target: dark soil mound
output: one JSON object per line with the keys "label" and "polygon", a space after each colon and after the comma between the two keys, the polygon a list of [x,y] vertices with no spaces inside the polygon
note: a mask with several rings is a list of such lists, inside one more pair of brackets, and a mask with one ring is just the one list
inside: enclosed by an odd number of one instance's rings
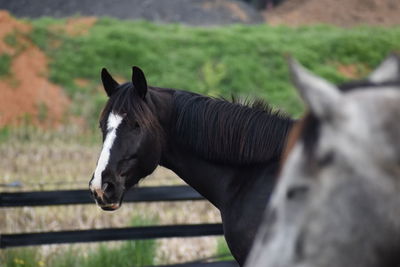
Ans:
{"label": "dark soil mound", "polygon": [[107,0],[43,0],[38,1],[22,0],[0,0],[0,9],[6,9],[15,16],[34,18],[43,16],[60,17],[65,17],[79,14],[83,16],[109,16],[122,19],[143,19],[156,22],[181,23],[192,25],[218,25],[234,23],[264,23],[262,15],[249,5],[240,1],[232,0],[117,0],[113,1]]}

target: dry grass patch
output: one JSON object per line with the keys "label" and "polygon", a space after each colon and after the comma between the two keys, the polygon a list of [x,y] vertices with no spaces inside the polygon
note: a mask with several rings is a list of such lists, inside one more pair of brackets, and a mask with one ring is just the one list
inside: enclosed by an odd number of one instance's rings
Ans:
{"label": "dry grass patch", "polygon": [[[155,219],[159,225],[193,223],[211,223],[220,222],[219,211],[206,201],[184,201],[186,202],[135,203],[126,203],[118,210],[114,212],[104,212],[94,205],[84,205],[41,207],[33,208],[29,207],[0,209],[0,217],[5,219],[0,220],[0,233],[12,233],[46,231],[54,231],[76,229],[86,229],[129,226],[133,217],[140,216]],[[21,188],[2,188],[1,191],[19,191],[42,190],[73,189],[87,188],[89,180],[94,169],[101,145],[94,145],[53,138],[47,139],[39,136],[31,137],[29,141],[22,141],[17,138],[10,137],[8,141],[0,144],[0,184],[18,181],[24,186]],[[167,263],[191,260],[215,254],[217,242],[215,238],[205,237],[206,238],[172,239],[164,239],[157,241],[158,247],[156,255],[157,261]],[[163,168],[158,168],[152,175],[141,182],[141,186],[169,185],[184,184],[173,172]],[[50,256],[58,251],[74,247],[84,250],[92,248],[96,244],[78,244],[76,245],[59,245],[43,246],[39,249],[46,255]]]}

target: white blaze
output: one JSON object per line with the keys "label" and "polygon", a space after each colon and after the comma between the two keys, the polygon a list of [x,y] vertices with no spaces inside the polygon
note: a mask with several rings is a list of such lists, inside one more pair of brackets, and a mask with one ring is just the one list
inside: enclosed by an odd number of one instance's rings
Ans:
{"label": "white blaze", "polygon": [[112,112],[109,115],[107,122],[107,132],[106,136],[100,156],[98,161],[93,180],[91,184],[93,190],[97,189],[101,189],[102,183],[102,173],[105,169],[108,164],[111,150],[116,137],[116,131],[118,127],[121,123],[123,118],[119,115]]}

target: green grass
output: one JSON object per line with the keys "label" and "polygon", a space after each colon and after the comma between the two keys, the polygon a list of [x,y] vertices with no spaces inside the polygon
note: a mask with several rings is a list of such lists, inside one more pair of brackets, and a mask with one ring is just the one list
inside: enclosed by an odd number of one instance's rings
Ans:
{"label": "green grass", "polygon": [[0,266],[7,267],[37,267],[46,266],[44,265],[45,263],[40,258],[37,248],[22,248],[24,249],[18,248],[20,249],[9,249],[1,251],[0,258]]}
{"label": "green grass", "polygon": [[10,74],[10,71],[12,59],[11,55],[10,55],[6,53],[2,53],[4,54],[0,54],[0,79],[2,76],[6,76]]}
{"label": "green grass", "polygon": [[12,47],[16,47],[18,43],[17,36],[17,32],[13,32],[8,34],[4,37],[4,42],[8,45]]}
{"label": "green grass", "polygon": [[3,38],[4,43],[14,49],[13,56],[14,57],[27,48],[28,45],[29,44],[23,41],[21,42],[20,40],[25,34],[17,30],[14,30],[6,35],[5,34],[4,40]]}
{"label": "green grass", "polygon": [[0,129],[0,144],[7,141],[9,138],[11,134],[11,132],[10,127],[6,126],[1,128]]}
{"label": "green grass", "polygon": [[[362,27],[350,29],[342,29],[330,26],[314,26],[297,28],[279,27],[270,27],[266,25],[250,26],[239,25],[210,28],[199,28],[176,25],[158,25],[146,22],[133,22],[102,18],[95,24],[87,35],[76,37],[70,37],[62,33],[56,33],[49,30],[51,24],[60,21],[47,19],[34,21],[34,31],[31,38],[53,58],[51,65],[51,79],[66,88],[70,96],[87,95],[86,104],[94,99],[89,97],[98,94],[92,87],[81,88],[74,84],[75,78],[84,78],[95,83],[99,83],[99,72],[102,67],[107,67],[111,73],[129,80],[132,65],[138,65],[146,72],[149,84],[164,87],[178,88],[206,94],[227,96],[234,94],[246,96],[250,95],[262,97],[292,114],[298,114],[303,110],[290,82],[285,55],[291,54],[312,70],[336,83],[344,81],[345,77],[337,71],[337,64],[356,64],[366,66],[365,71],[375,66],[391,51],[400,50],[400,27],[390,28]],[[48,43],[54,39],[60,40],[63,44],[56,49],[51,49]]]}
{"label": "green grass", "polygon": [[37,117],[40,122],[44,122],[48,117],[48,108],[46,104],[42,102],[39,102],[37,105],[38,112]]}
{"label": "green grass", "polygon": [[[89,251],[86,256],[83,251],[75,249],[71,246],[67,251],[58,252],[45,258],[37,247],[31,248],[6,249],[0,256],[0,266],[5,267],[40,267],[44,266],[59,267],[121,267],[148,266],[155,265],[154,260],[157,248],[155,240],[138,240],[134,241],[123,242],[120,246],[110,246],[106,243],[101,243],[96,249]],[[132,219],[132,226],[140,226],[154,224],[155,219],[144,219],[141,217],[137,216]]]}
{"label": "green grass", "polygon": [[217,256],[219,257],[218,260],[225,261],[234,260],[234,259],[229,249],[224,237],[219,237],[217,241],[216,257]]}
{"label": "green grass", "polygon": [[111,248],[105,244],[100,244],[97,249],[89,253],[87,257],[83,256],[77,250],[68,250],[64,255],[58,256],[52,260],[49,266],[56,267],[122,267],[145,266],[150,266],[154,264],[155,249],[156,249],[154,240],[149,240],[145,241],[129,241],[116,248]]}

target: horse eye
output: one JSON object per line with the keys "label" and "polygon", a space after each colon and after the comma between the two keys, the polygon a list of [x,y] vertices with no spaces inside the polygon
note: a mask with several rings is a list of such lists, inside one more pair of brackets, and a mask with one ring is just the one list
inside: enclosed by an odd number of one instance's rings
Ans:
{"label": "horse eye", "polygon": [[300,186],[295,186],[291,188],[290,187],[286,193],[286,195],[287,199],[291,200],[293,199],[297,199],[307,194],[310,188],[304,185],[298,185]]}
{"label": "horse eye", "polygon": [[333,152],[329,152],[325,154],[322,158],[318,160],[318,164],[322,167],[326,166],[330,164],[334,161],[334,154]]}
{"label": "horse eye", "polygon": [[123,161],[129,161],[133,160],[137,158],[137,154],[134,154],[130,156],[123,159]]}
{"label": "horse eye", "polygon": [[137,121],[134,123],[134,127],[135,129],[140,127],[138,122]]}

